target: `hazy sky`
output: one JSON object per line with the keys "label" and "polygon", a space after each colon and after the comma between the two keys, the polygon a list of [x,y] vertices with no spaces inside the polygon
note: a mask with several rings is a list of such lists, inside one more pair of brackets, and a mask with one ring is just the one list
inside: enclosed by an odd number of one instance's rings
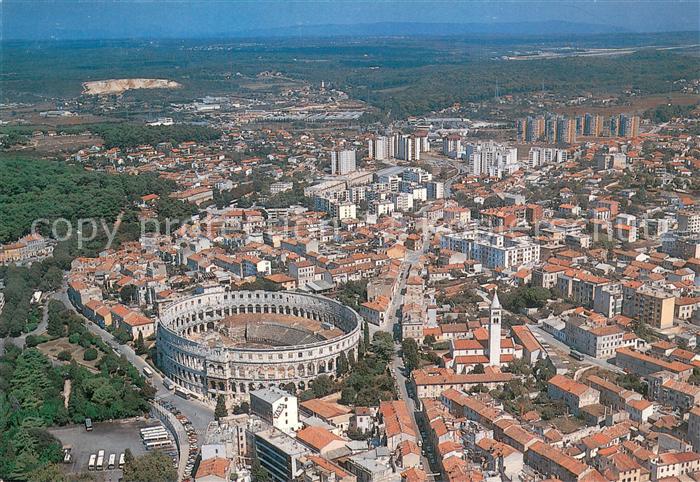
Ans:
{"label": "hazy sky", "polygon": [[278,0],[198,0],[192,1],[148,0],[0,0],[0,16],[2,20],[2,35],[4,39],[93,38],[144,38],[220,36],[243,31],[298,25],[397,22],[501,23],[561,20],[572,22],[602,24],[634,31],[659,31],[700,30],[700,4],[697,0],[637,1],[588,0],[576,1],[467,1],[444,0],[438,1],[385,0],[365,1],[340,0],[312,1]]}

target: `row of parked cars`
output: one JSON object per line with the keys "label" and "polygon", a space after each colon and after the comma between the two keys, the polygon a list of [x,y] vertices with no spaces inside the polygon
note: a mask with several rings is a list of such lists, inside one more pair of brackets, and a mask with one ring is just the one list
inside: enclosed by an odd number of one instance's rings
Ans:
{"label": "row of parked cars", "polygon": [[[187,480],[192,477],[195,465],[199,454],[198,441],[198,436],[189,419],[179,411],[175,405],[168,401],[159,401],[160,405],[174,416],[182,425],[187,435],[189,446],[189,452],[187,455],[187,464],[185,468],[184,478]],[[184,458],[185,454],[182,451],[184,447],[180,447],[181,452],[180,456]]]}

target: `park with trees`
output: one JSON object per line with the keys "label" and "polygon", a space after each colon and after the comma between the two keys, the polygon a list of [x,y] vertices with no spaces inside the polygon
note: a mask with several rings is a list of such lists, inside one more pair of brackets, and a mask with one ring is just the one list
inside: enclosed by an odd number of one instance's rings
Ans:
{"label": "park with trees", "polygon": [[[79,318],[58,302],[54,301],[48,305],[48,322],[47,335],[27,341],[27,347],[23,350],[10,343],[6,343],[4,355],[0,359],[0,477],[9,480],[45,480],[53,474],[51,464],[59,462],[62,457],[60,442],[47,431],[48,427],[82,422],[87,418],[97,421],[113,420],[141,415],[149,410],[149,401],[156,392],[126,359],[117,355],[114,351],[86,329]],[[53,339],[84,348],[84,360],[94,357],[95,369],[85,366],[69,356],[58,354],[56,364],[41,350],[42,344]],[[65,386],[70,381],[70,393],[67,405]]]}

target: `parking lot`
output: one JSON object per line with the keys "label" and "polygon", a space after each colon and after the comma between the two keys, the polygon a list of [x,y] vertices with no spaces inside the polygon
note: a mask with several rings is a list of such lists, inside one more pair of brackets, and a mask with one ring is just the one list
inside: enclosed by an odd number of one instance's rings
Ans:
{"label": "parking lot", "polygon": [[[94,429],[88,433],[83,424],[52,428],[48,430],[59,439],[63,445],[70,445],[72,449],[71,453],[73,458],[70,464],[65,464],[66,470],[73,473],[87,472],[90,455],[95,454],[100,450],[105,450],[105,468],[110,454],[115,453],[118,462],[119,455],[129,448],[134,456],[143,455],[146,451],[140,435],[141,428],[159,425],[158,419],[141,417],[122,421],[94,423]],[[112,470],[105,470],[100,473],[107,481],[118,481],[122,474],[120,469],[116,468]]]}

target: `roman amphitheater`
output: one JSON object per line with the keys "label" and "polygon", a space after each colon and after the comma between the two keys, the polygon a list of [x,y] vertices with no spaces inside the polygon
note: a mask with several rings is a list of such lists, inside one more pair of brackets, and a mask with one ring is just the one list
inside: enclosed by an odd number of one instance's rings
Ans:
{"label": "roman amphitheater", "polygon": [[333,376],[341,353],[357,355],[357,348],[361,334],[361,319],[355,311],[331,299],[308,294],[291,292],[243,291],[225,291],[222,287],[167,304],[161,311],[157,331],[158,364],[169,378],[187,393],[213,403],[220,394],[224,395],[229,403],[246,400],[249,391],[262,387],[281,386],[294,382],[296,388],[303,390],[319,375],[323,373]]}

